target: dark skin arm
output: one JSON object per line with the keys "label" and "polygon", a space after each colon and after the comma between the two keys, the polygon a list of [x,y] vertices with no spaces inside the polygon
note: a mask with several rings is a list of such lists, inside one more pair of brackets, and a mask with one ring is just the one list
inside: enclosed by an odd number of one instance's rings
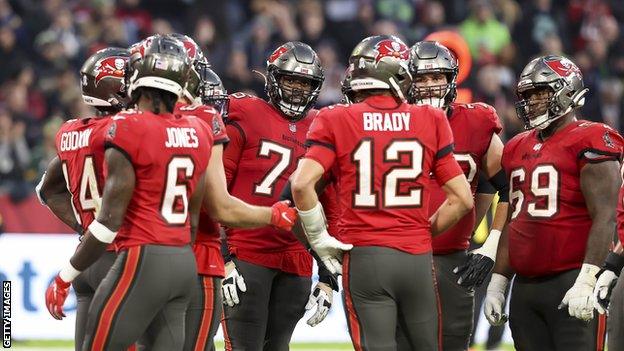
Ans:
{"label": "dark skin arm", "polygon": [[586,249],[584,262],[598,266],[601,266],[609,250],[612,240],[613,234],[616,230],[616,205],[618,201],[618,194],[621,183],[619,172],[619,163],[616,161],[605,161],[598,163],[588,163],[581,170],[580,180],[581,190],[584,196],[587,208],[592,220],[592,225],[590,231]]}
{"label": "dark skin arm", "polygon": [[82,233],[83,229],[77,220],[72,207],[71,198],[71,194],[67,188],[62,169],[62,164],[59,158],[55,157],[49,164],[40,190],[40,194],[48,207],[57,218],[77,232]]}
{"label": "dark skin arm", "polygon": [[189,205],[190,220],[191,238],[191,243],[195,242],[196,235],[199,222],[199,217],[205,190],[205,172],[200,178],[195,190],[191,197]]}
{"label": "dark skin arm", "polygon": [[[134,169],[130,161],[119,151],[113,148],[106,149],[105,159],[108,169],[108,176],[104,188],[102,199],[102,206],[99,214],[96,220],[114,232],[118,231],[122,223],[129,203],[132,197],[135,186],[135,176]],[[87,230],[81,244],[76,251],[70,260],[70,262],[74,268],[80,271],[84,270],[94,263],[104,252],[108,244],[100,241]]]}

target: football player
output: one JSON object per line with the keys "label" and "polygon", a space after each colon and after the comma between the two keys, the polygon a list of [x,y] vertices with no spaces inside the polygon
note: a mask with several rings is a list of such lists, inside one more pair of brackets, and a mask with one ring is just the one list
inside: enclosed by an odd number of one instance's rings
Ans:
{"label": "football player", "polygon": [[583,106],[586,92],[581,72],[575,64],[565,57],[550,55],[536,58],[527,64],[520,75],[517,87],[518,101],[516,105],[518,115],[528,130],[514,137],[504,147],[502,163],[510,183],[510,221],[500,240],[495,269],[487,290],[484,312],[490,324],[503,324],[508,317],[503,313],[505,302],[504,293],[510,279],[515,272],[510,304],[510,325],[516,349],[523,350],[603,350],[604,344],[605,320],[603,316],[593,319],[593,292],[599,267],[607,255],[615,228],[615,206],[620,183],[619,164],[622,155],[623,139],[618,133],[606,125],[577,119],[577,109]]}
{"label": "football player", "polygon": [[[275,50],[267,59],[266,84],[268,101],[240,93],[231,94],[230,99],[227,131],[230,141],[224,152],[224,163],[229,189],[233,195],[251,203],[259,205],[269,204],[277,200],[289,176],[296,167],[297,160],[304,154],[305,136],[309,126],[317,111],[312,109],[320,91],[324,79],[323,70],[317,55],[308,45],[298,42],[287,42]],[[227,242],[230,258],[226,265],[226,277],[223,282],[224,305],[224,317],[222,322],[227,350],[287,350],[292,333],[299,319],[303,316],[310,291],[312,267],[312,258],[303,245],[289,232],[267,227],[254,230],[228,229]]]}
{"label": "football player", "polygon": [[[127,102],[127,97],[125,83],[125,74],[129,53],[125,48],[106,48],[97,52],[87,59],[80,71],[82,96],[85,103],[96,108],[96,116],[80,119],[72,119],[63,124],[56,136],[57,157],[51,162],[37,189],[37,194],[43,204],[47,205],[54,214],[82,235],[99,213],[104,182],[103,168],[104,156],[104,132],[110,117],[124,108]],[[109,270],[116,258],[114,246],[110,245],[97,261],[74,279],[72,283],[77,299],[75,330],[75,351],[82,349],[89,307],[98,286]]]}
{"label": "football player", "polygon": [[[348,105],[334,105],[322,110],[313,123],[308,136],[309,149],[292,178],[293,196],[309,242],[329,269],[343,274],[343,287],[350,334],[355,350],[397,350],[396,329],[400,323],[413,350],[438,350],[440,328],[431,253],[431,233],[444,232],[472,209],[473,201],[469,186],[458,163],[453,157],[453,139],[448,122],[442,110],[427,106],[414,106],[406,103],[405,98],[412,80],[408,68],[409,49],[399,38],[383,35],[366,38],[355,47],[349,59],[351,74],[350,86],[356,96],[352,100],[361,102]],[[336,168],[341,213],[338,226],[340,239],[351,244],[344,244],[328,234],[322,209],[315,191],[315,184],[332,166]],[[428,176],[432,172],[448,194],[447,201],[431,219],[428,213],[430,190]],[[346,252],[341,266],[342,253],[354,247],[351,252]]]}
{"label": "football player", "polygon": [[613,350],[620,351],[624,350],[624,279],[618,279],[624,266],[624,250],[621,243],[624,242],[624,186],[620,189],[617,210],[617,230],[619,241],[614,250],[609,253],[603,265],[594,290],[594,305],[596,309],[600,314],[605,314],[608,310],[607,339],[608,350],[613,351]]}
{"label": "football player", "polygon": [[[506,178],[501,168],[501,159],[503,144],[498,134],[503,129],[494,108],[484,103],[459,104],[454,102],[456,95],[456,79],[459,67],[456,59],[449,49],[434,41],[422,41],[415,44],[410,51],[410,71],[413,77],[413,82],[409,94],[409,102],[418,105],[430,105],[444,110],[452,130],[455,149],[453,155],[461,166],[475,196],[480,175],[484,174],[501,194],[501,199],[497,211],[502,218],[506,218],[508,205],[508,186]],[[469,255],[467,251],[474,228],[478,224],[475,209],[464,217],[461,221],[444,233],[434,236],[432,245],[437,284],[442,308],[443,340],[443,350],[467,350],[472,330],[474,303],[474,285],[480,285],[485,277],[493,268],[497,245],[502,227],[493,227],[486,243],[479,249]],[[434,213],[445,200],[445,193],[433,178],[431,186],[430,213]],[[484,200],[484,204],[479,204],[475,207],[487,209],[491,203],[491,196],[479,197]],[[460,275],[459,281],[453,271]]]}

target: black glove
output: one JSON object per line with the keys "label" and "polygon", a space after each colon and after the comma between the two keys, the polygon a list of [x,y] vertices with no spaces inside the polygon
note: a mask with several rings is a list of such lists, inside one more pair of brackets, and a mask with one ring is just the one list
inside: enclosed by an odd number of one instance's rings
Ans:
{"label": "black glove", "polygon": [[482,284],[485,279],[492,270],[494,266],[494,261],[488,257],[478,253],[470,253],[466,261],[461,265],[455,268],[453,272],[459,276],[457,283],[462,286],[469,288],[473,288]]}
{"label": "black glove", "polygon": [[317,263],[318,267],[318,271],[319,281],[326,284],[331,287],[333,291],[339,292],[338,276],[331,273],[325,266],[316,253],[312,249],[310,251]]}

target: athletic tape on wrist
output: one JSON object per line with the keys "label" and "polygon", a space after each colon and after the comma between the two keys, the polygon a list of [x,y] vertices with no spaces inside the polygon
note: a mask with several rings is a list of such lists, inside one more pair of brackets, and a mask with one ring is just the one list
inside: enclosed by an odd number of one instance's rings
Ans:
{"label": "athletic tape on wrist", "polygon": [[116,236],[118,232],[114,232],[96,220],[94,220],[89,226],[88,228],[92,235],[100,241],[108,244],[112,243]]}
{"label": "athletic tape on wrist", "polygon": [[300,219],[303,225],[305,231],[308,238],[315,238],[322,234],[322,233],[326,231],[326,221],[322,205],[318,202],[312,209],[308,210],[303,210],[297,209]]}
{"label": "athletic tape on wrist", "polygon": [[64,281],[69,283],[73,281],[81,272],[74,268],[70,261],[68,262],[65,267],[63,267],[59,273],[59,277]]}
{"label": "athletic tape on wrist", "polygon": [[504,294],[506,289],[509,282],[508,278],[501,274],[495,273],[493,273],[489,284],[487,288],[487,291],[493,291],[500,292]]}

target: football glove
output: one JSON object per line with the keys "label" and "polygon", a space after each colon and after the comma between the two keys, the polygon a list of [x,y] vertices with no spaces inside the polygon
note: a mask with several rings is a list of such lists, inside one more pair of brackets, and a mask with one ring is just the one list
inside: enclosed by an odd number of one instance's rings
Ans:
{"label": "football glove", "polygon": [[294,207],[290,207],[290,200],[285,200],[274,203],[271,208],[272,209],[271,220],[271,225],[279,229],[287,231],[291,231],[297,217],[297,213]]}
{"label": "football glove", "polygon": [[594,291],[594,306],[599,313],[602,314],[608,313],[608,308],[612,291],[616,284],[619,275],[624,265],[624,257],[613,252],[610,252],[605,261],[604,265],[597,275],[597,282]]}
{"label": "football glove", "polygon": [[63,311],[63,306],[68,295],[71,284],[72,283],[64,281],[58,274],[46,290],[45,298],[46,302],[46,306],[49,312],[54,318],[58,320],[62,320],[66,316]]}
{"label": "football glove", "polygon": [[507,277],[497,273],[493,273],[489,284],[488,285],[486,295],[484,302],[484,314],[489,323],[493,326],[500,326],[507,322],[508,317],[504,312],[506,299],[505,294],[509,281]]}
{"label": "football glove", "polygon": [[600,269],[598,266],[584,263],[573,286],[568,290],[558,308],[561,309],[568,305],[568,312],[570,316],[586,321],[593,319],[594,299],[593,291],[597,281],[596,276]]}
{"label": "football glove", "polygon": [[465,287],[472,288],[481,285],[487,276],[493,269],[495,262],[498,243],[501,233],[499,230],[492,230],[481,248],[471,251],[465,263],[455,268],[453,272],[459,276],[457,283]]}
{"label": "football glove", "polygon": [[310,310],[316,306],[316,310],[314,314],[307,320],[307,324],[313,327],[317,325],[323,321],[327,315],[332,305],[333,293],[332,289],[327,285],[321,282],[319,282],[313,290],[305,307],[306,310]]}
{"label": "football glove", "polygon": [[246,285],[242,275],[240,275],[238,271],[234,262],[230,261],[225,265],[226,271],[226,277],[222,283],[223,303],[228,305],[228,306],[232,307],[240,302],[238,294],[239,289],[242,292],[246,292]]}

